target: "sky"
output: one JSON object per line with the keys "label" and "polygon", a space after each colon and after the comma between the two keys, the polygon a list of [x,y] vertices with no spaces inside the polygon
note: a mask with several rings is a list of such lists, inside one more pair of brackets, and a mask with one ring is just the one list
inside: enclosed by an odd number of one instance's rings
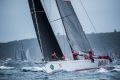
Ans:
{"label": "sky", "polygon": [[[75,10],[76,8],[76,12],[81,23],[85,32],[87,33],[98,32],[96,33],[105,32],[113,32],[115,28],[116,29],[119,31],[120,31],[120,22],[119,24],[120,18],[120,4],[119,6],[120,0],[70,0],[72,1],[74,5],[73,6]],[[86,9],[86,11],[88,15],[88,16],[86,15],[85,11]],[[90,19],[90,21],[88,18],[89,15]],[[90,22],[91,19],[92,25]],[[82,4],[81,3],[80,1],[82,1]],[[82,5],[83,4],[83,7]]]}
{"label": "sky", "polygon": [[[30,12],[29,7],[27,0],[0,0],[0,42],[7,42],[17,40],[26,39],[35,38],[36,36],[35,31],[32,20]],[[104,32],[113,32],[115,28],[116,29],[119,31],[120,31],[120,4],[119,6],[120,0],[82,0],[82,2],[91,20],[95,27],[97,33]],[[75,8],[75,12],[76,12],[79,19],[83,27],[83,28],[86,33],[90,33],[95,32],[95,31],[88,18],[82,6],[81,5],[80,0],[72,0],[73,2],[73,7]],[[62,29],[55,30],[58,31],[62,32]],[[51,4],[53,5],[52,1]],[[51,10],[54,11],[54,10],[55,9]],[[58,22],[57,26],[59,24]]]}
{"label": "sky", "polygon": [[5,42],[17,40],[28,39],[36,37],[35,31],[32,20],[30,12],[29,7],[27,0],[0,0],[0,42]]}

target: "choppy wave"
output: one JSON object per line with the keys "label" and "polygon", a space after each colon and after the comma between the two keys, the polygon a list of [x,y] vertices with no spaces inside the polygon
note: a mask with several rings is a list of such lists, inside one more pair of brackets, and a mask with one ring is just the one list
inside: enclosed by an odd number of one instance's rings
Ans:
{"label": "choppy wave", "polygon": [[113,65],[115,68],[112,70],[109,69],[109,70],[102,68],[98,69],[98,70],[82,71],[83,72],[79,71],[74,71],[70,72],[64,71],[59,71],[49,74],[45,72],[41,72],[41,68],[42,69],[39,65],[39,67],[34,67],[36,66],[32,67],[33,66],[26,67],[26,65],[24,65],[24,67],[19,68],[21,69],[17,69],[16,66],[14,70],[0,70],[0,76],[1,80],[119,80],[120,78],[120,65]]}
{"label": "choppy wave", "polygon": [[0,70],[10,70],[15,69],[15,67],[11,67],[5,66],[0,66]]}
{"label": "choppy wave", "polygon": [[116,65],[113,67],[116,67],[112,70],[119,71],[120,71],[120,65]]}
{"label": "choppy wave", "polygon": [[104,72],[108,72],[110,71],[104,68],[100,68],[96,71],[99,72],[104,73],[102,72],[106,73]]}

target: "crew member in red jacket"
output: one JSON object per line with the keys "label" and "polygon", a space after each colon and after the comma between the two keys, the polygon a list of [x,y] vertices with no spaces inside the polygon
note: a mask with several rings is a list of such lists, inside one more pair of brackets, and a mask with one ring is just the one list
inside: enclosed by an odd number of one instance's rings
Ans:
{"label": "crew member in red jacket", "polygon": [[85,59],[91,59],[92,62],[94,62],[94,60],[93,55],[94,55],[92,50],[90,49],[86,55],[85,54]]}
{"label": "crew member in red jacket", "polygon": [[63,53],[61,59],[64,60],[65,60],[65,55]]}
{"label": "crew member in red jacket", "polygon": [[52,60],[57,60],[58,57],[57,56],[55,52],[53,52],[51,56]]}
{"label": "crew member in red jacket", "polygon": [[72,51],[73,59],[76,60],[80,60],[78,59],[79,53],[77,51]]}
{"label": "crew member in red jacket", "polygon": [[93,63],[94,61],[93,54],[92,50],[89,50],[88,55],[89,53],[89,57]]}

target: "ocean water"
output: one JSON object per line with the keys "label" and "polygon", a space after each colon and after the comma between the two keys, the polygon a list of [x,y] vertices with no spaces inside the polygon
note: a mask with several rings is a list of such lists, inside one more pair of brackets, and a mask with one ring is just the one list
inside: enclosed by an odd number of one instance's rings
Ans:
{"label": "ocean water", "polygon": [[118,62],[120,62],[118,59],[117,61],[114,65],[113,64],[114,68],[115,69],[107,70],[103,68],[97,69],[97,70],[81,71],[72,71],[74,72],[61,71],[50,73],[49,74],[44,72],[30,72],[32,71],[25,72],[23,71],[19,68],[15,68],[5,67],[5,69],[2,69],[1,67],[0,74],[0,80],[120,80],[120,63]]}

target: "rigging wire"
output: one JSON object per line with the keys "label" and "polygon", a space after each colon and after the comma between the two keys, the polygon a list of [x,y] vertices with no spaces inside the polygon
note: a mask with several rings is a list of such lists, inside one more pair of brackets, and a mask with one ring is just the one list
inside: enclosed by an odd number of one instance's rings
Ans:
{"label": "rigging wire", "polygon": [[89,15],[88,15],[87,11],[82,2],[82,0],[79,0],[87,16],[89,20],[95,31],[96,33],[97,31],[94,25],[91,20]]}
{"label": "rigging wire", "polygon": [[63,17],[62,16],[59,18],[52,21],[49,22],[54,22],[65,18],[70,16],[74,14],[71,14],[73,13],[69,14]]}
{"label": "rigging wire", "polygon": [[[90,18],[90,17],[87,12],[86,8],[85,8],[83,3],[82,0],[79,0],[85,12],[85,13],[87,16],[92,26],[96,33],[97,33],[97,31],[95,27],[95,26]],[[98,34],[99,43],[100,42],[102,42],[102,40]],[[106,52],[107,52],[104,45],[101,45]]]}

